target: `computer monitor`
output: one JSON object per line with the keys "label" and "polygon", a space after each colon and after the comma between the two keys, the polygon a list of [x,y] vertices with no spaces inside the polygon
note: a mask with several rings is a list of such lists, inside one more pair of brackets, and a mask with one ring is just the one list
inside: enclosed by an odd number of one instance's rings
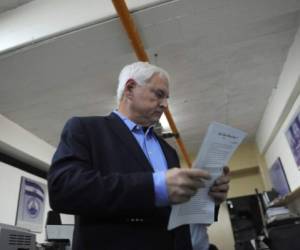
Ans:
{"label": "computer monitor", "polygon": [[43,228],[43,222],[45,206],[46,192],[46,184],[39,181],[33,180],[33,179],[22,176],[21,181],[20,188],[20,192],[19,196],[17,213],[15,225],[21,227],[28,229],[34,232],[42,232]]}
{"label": "computer monitor", "polygon": [[270,180],[271,178],[272,188],[279,194],[277,195],[281,197],[284,196],[290,192],[290,187],[288,183],[286,175],[280,158],[278,157],[269,170]]}

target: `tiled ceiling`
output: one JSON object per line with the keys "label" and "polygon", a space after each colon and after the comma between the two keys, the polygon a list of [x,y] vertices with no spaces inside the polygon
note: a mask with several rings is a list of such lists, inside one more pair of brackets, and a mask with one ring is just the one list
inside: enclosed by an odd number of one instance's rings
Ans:
{"label": "tiled ceiling", "polygon": [[[170,108],[188,151],[192,154],[196,152],[210,121],[218,121],[243,129],[249,133],[248,141],[253,139],[272,90],[276,85],[288,52],[299,26],[300,0],[181,0],[135,12],[134,17],[151,61],[168,70],[172,78]],[[37,46],[0,58],[0,113],[56,147],[60,132],[66,120],[72,116],[108,114],[115,106],[115,92],[118,74],[123,65],[136,60],[134,55],[118,19],[114,19],[43,42]]]}

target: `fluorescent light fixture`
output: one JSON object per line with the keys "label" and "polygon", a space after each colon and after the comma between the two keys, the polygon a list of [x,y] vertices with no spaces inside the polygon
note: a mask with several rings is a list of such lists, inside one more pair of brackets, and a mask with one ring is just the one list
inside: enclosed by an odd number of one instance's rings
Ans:
{"label": "fluorescent light fixture", "polygon": [[169,124],[166,117],[164,113],[163,113],[159,121],[160,122],[163,129],[163,131],[171,131]]}

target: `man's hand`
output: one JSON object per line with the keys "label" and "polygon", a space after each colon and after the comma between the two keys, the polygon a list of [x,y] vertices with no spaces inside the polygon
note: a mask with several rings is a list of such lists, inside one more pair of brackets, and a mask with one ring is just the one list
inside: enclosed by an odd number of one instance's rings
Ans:
{"label": "man's hand", "polygon": [[192,196],[196,194],[197,190],[202,187],[204,187],[203,179],[210,179],[210,175],[206,171],[198,169],[184,169],[174,168],[166,171],[166,181],[169,197],[170,203],[175,204],[182,203],[188,201]]}
{"label": "man's hand", "polygon": [[216,204],[220,204],[224,201],[226,200],[229,188],[230,176],[230,171],[228,167],[226,165],[223,170],[223,175],[216,179],[216,180],[210,190],[209,195],[213,197],[216,203]]}

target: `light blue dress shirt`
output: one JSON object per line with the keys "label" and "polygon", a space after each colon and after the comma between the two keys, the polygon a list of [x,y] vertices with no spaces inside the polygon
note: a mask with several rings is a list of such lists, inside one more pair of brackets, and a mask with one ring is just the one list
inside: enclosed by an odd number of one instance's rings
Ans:
{"label": "light blue dress shirt", "polygon": [[167,170],[167,163],[164,154],[158,141],[153,131],[153,127],[149,127],[144,133],[143,127],[135,123],[119,112],[117,111],[112,111],[119,116],[131,132],[137,141],[144,153],[152,167],[154,171],[153,176],[155,196],[155,206],[164,206],[169,205],[168,195],[165,175]]}
{"label": "light blue dress shirt", "polygon": [[[155,202],[156,206],[162,206],[169,205],[165,174],[167,170],[167,163],[163,152],[158,141],[153,132],[153,127],[149,127],[144,133],[143,126],[138,125],[117,111],[112,111],[119,116],[134,136],[152,166],[154,171],[153,176],[154,185],[155,193]],[[193,250],[208,250],[209,244],[206,225],[198,224],[190,224],[190,232]]]}

